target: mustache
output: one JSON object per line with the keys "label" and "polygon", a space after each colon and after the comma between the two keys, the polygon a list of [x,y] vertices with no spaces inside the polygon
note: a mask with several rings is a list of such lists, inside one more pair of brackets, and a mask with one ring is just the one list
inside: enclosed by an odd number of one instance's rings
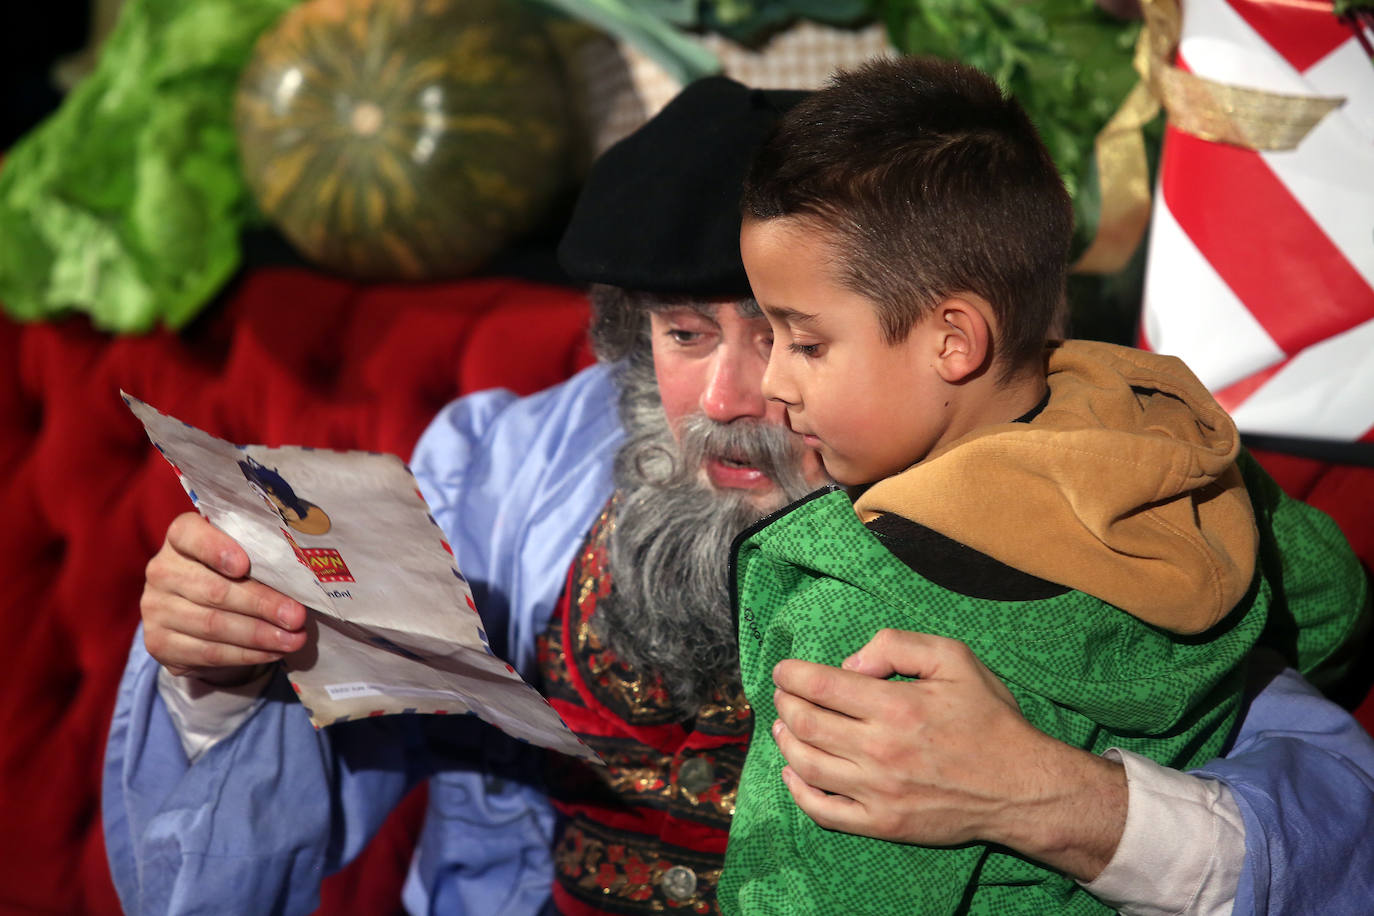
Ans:
{"label": "mustache", "polygon": [[683,417],[679,427],[679,445],[686,467],[695,469],[707,458],[722,459],[755,468],[790,492],[797,488],[787,485],[795,478],[799,480],[804,449],[798,437],[782,426],[760,420],[744,418],[725,423],[713,420],[700,412]]}

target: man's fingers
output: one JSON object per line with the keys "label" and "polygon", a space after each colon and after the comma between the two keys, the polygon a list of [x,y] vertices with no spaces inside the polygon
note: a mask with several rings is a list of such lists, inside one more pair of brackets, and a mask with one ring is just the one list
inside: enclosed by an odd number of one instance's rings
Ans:
{"label": "man's fingers", "polygon": [[259,619],[287,629],[296,630],[305,624],[305,608],[297,602],[258,582],[246,579],[238,580],[227,578],[197,561],[177,553],[164,552],[153,558],[146,571],[145,601],[157,601],[163,595],[179,597],[193,604],[208,608],[216,608]]}
{"label": "man's fingers", "polygon": [[780,721],[798,738],[806,743],[843,756],[843,750],[851,744],[855,731],[855,720],[851,717],[815,704],[804,698],[792,694],[779,687],[774,693],[773,701]]}
{"label": "man's fingers", "polygon": [[206,643],[272,653],[282,653],[294,651],[302,646],[306,637],[302,630],[287,630],[253,616],[196,605],[191,605],[168,626],[171,631]]}
{"label": "man's fingers", "polygon": [[926,678],[934,676],[943,666],[973,657],[970,651],[962,642],[929,634],[893,629],[882,629],[863,647],[842,663],[842,668],[874,678],[886,678],[896,674],[914,678]]}
{"label": "man's fingers", "polygon": [[[254,616],[205,606],[175,595],[164,595],[157,599],[157,606],[147,606],[145,618],[151,621],[145,628],[146,636],[152,643],[150,651],[157,647],[162,635],[180,637],[207,644],[216,644],[271,653],[288,653],[299,649],[307,638],[303,629],[288,630]],[[197,659],[194,664],[206,664],[205,659]]]}
{"label": "man's fingers", "polygon": [[822,828],[853,833],[864,824],[862,805],[847,797],[822,791],[802,778],[792,766],[782,769],[781,777],[797,805]]}
{"label": "man's fingers", "polygon": [[[204,670],[250,667],[278,661],[287,653],[280,651],[266,651],[233,644],[210,642],[173,631],[165,631],[160,634],[157,647],[149,646],[149,652],[174,674],[179,675]],[[295,634],[302,642],[305,637],[301,634]]]}
{"label": "man's fingers", "polygon": [[789,767],[811,786],[829,793],[852,791],[853,780],[859,775],[859,768],[851,761],[828,750],[801,739],[792,731],[783,720],[778,719],[772,729],[773,738]]}
{"label": "man's fingers", "polygon": [[302,648],[307,640],[305,606],[248,577],[250,559],[236,542],[196,513],[183,513],[170,525],[163,545],[146,566],[144,590],[140,602],[144,638],[149,654],[174,675],[192,674],[222,684],[243,682],[257,668]]}
{"label": "man's fingers", "polygon": [[866,718],[879,695],[873,692],[872,685],[895,674],[913,678],[932,678],[944,671],[978,665],[970,650],[962,642],[933,635],[884,628],[838,668],[797,660],[784,660],[774,667],[773,682],[788,692],[823,707],[857,718]]}
{"label": "man's fingers", "polygon": [[217,528],[197,513],[187,512],[177,517],[168,528],[166,543],[180,555],[196,561],[230,578],[237,579],[249,575],[250,561],[245,551],[234,539]]}
{"label": "man's fingers", "polygon": [[[212,582],[200,581],[194,585],[194,594],[182,595],[198,605],[221,609],[292,631],[299,631],[306,623],[306,609],[300,603],[259,582],[251,580],[230,581],[227,588],[222,587],[226,579]],[[212,595],[219,600],[209,601],[203,599]],[[202,575],[209,572],[201,569]]]}
{"label": "man's fingers", "polygon": [[820,707],[855,718],[865,718],[875,698],[874,687],[881,682],[866,675],[825,665],[797,660],[784,660],[776,665],[773,671],[773,682],[787,693]]}

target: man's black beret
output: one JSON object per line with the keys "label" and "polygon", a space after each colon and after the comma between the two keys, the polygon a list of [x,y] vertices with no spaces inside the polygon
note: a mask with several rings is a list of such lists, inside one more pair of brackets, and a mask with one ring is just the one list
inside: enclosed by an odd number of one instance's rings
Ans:
{"label": "man's black beret", "polygon": [[803,91],[751,89],[731,79],[717,76],[693,81],[646,124],[608,149],[593,165],[558,249],[558,261],[571,278],[649,292],[707,298],[748,296],[749,287],[739,253],[740,193],[755,153],[780,115],[807,94]]}

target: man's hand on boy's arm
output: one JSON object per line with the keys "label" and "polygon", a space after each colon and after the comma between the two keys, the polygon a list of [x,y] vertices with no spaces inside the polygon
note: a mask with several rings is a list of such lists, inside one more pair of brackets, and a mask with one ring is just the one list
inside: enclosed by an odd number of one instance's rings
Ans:
{"label": "man's hand on boy's arm", "polygon": [[211,684],[229,685],[247,682],[262,672],[262,667],[302,647],[305,641],[305,607],[262,584],[247,578],[250,560],[239,544],[195,512],[188,512],[172,521],[163,545],[146,567],[145,587],[140,602],[145,644],[150,655],[174,675],[192,675]]}
{"label": "man's hand on boy's arm", "polygon": [[[1096,878],[1111,859],[1124,830],[1127,807],[1126,775],[1120,764],[1068,746],[1031,727],[1002,683],[961,642],[922,634],[884,629],[840,669],[798,661],[783,661],[774,670],[779,718],[773,734],[788,765],[782,774],[799,806],[822,827],[922,845],[941,846],[977,841],[1001,844],[1085,882]],[[920,678],[913,681],[885,681],[894,672]]]}

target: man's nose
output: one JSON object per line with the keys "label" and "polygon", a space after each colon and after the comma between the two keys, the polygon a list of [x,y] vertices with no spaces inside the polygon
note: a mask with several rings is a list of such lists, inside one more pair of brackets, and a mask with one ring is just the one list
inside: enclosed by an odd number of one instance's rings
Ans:
{"label": "man's nose", "polygon": [[728,347],[717,352],[701,401],[702,412],[711,419],[724,423],[746,417],[761,418],[765,415],[767,406],[761,387],[764,362],[759,356],[731,351]]}

